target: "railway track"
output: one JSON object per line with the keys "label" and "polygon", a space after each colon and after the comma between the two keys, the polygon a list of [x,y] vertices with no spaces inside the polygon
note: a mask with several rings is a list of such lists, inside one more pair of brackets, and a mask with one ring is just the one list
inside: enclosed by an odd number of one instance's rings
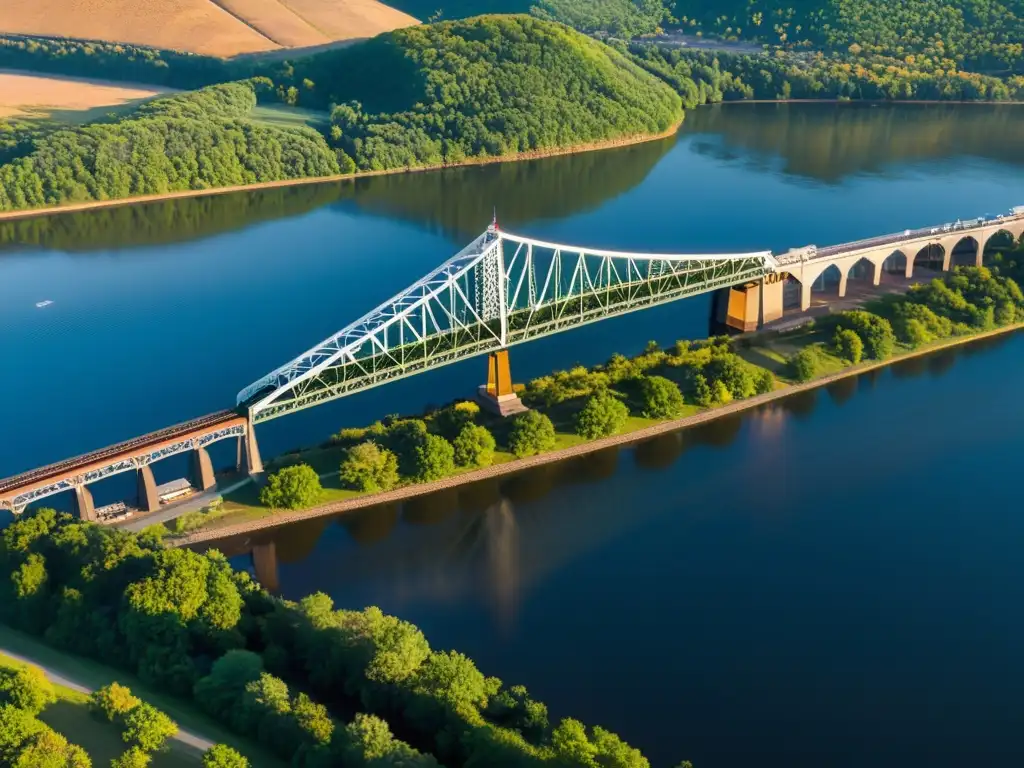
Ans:
{"label": "railway track", "polygon": [[153,444],[230,420],[239,416],[238,412],[231,410],[224,410],[165,428],[104,448],[85,454],[31,470],[0,480],[0,493],[23,486],[29,483],[65,473],[78,467],[87,465]]}

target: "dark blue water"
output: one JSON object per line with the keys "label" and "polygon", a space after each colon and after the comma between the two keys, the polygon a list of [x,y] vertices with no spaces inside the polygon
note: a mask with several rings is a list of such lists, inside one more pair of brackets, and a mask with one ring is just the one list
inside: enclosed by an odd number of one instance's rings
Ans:
{"label": "dark blue water", "polygon": [[[0,442],[0,477],[232,405],[238,391],[407,286],[487,227],[494,205],[505,228],[556,241],[641,250],[732,251],[830,243],[1024,205],[1024,145],[1017,107],[866,107],[739,105],[691,112],[677,140],[530,163],[371,179],[352,184],[238,195],[60,217],[0,228],[0,270],[0,359],[7,363],[0,381],[0,434],[17,436]],[[578,362],[595,364],[617,351],[637,351],[651,338],[665,341],[708,334],[708,299],[702,296],[531,343],[512,352],[513,374],[521,380]],[[470,361],[267,424],[258,432],[264,455],[319,441],[342,426],[467,395],[484,378],[483,363]]]}
{"label": "dark blue water", "polygon": [[[435,647],[456,647],[475,658],[484,672],[527,685],[557,716],[573,715],[616,731],[664,767],[692,758],[699,768],[1019,764],[1024,755],[1017,695],[1023,686],[1021,537],[1015,470],[1024,414],[1015,404],[1024,374],[1023,336],[963,353],[936,357],[655,443],[358,516],[288,527],[276,532],[280,588],[291,597],[323,588],[345,606],[379,605],[422,626]],[[485,228],[494,205],[504,227],[524,234],[609,248],[728,251],[820,245],[1024,205],[1024,139],[1018,107],[741,106],[693,111],[677,140],[545,161],[160,204],[0,226],[0,452],[1,476],[234,404],[235,392],[408,285]],[[694,298],[532,343],[511,353],[516,379],[640,349],[650,337],[664,341],[707,334],[708,299]],[[340,427],[466,395],[483,377],[482,364],[469,361],[269,423],[258,434],[265,455],[321,440]],[[123,492],[113,480],[93,489],[100,504]],[[168,461],[157,466],[158,481],[181,473]],[[252,541],[223,545],[240,554]]]}
{"label": "dark blue water", "polygon": [[[279,587],[291,599],[322,589],[343,606],[378,605],[421,626],[435,648],[456,648],[470,655],[486,673],[526,686],[559,717],[569,715],[613,729],[664,768],[686,758],[703,767],[1010,766],[1024,761],[1019,693],[1023,686],[1024,527],[1015,470],[1024,424],[1024,411],[1014,406],[1024,375],[1024,335],[914,362],[656,442],[406,505],[287,527],[255,541],[276,541]],[[252,543],[238,539],[222,545],[229,553]]]}

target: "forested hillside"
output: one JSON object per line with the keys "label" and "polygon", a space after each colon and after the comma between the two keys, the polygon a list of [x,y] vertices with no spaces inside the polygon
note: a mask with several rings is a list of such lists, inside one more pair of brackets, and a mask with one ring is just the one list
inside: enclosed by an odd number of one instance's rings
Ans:
{"label": "forested hillside", "polygon": [[333,174],[338,172],[337,160],[319,133],[307,128],[281,128],[251,121],[244,117],[256,104],[253,82],[220,85],[196,92],[154,100],[120,122],[100,123],[46,132],[10,149],[27,153],[0,166],[0,211],[82,201],[97,200]]}
{"label": "forested hillside", "polygon": [[316,108],[334,104],[330,141],[352,158],[359,169],[378,170],[544,150],[662,132],[681,119],[680,99],[668,86],[636,65],[624,54],[560,25],[521,15],[484,17],[397,30],[356,47],[340,49],[296,62],[289,81],[301,87],[300,103]]}
{"label": "forested hillside", "polygon": [[853,54],[879,54],[921,64],[921,57],[935,64],[981,71],[1011,69],[1020,71],[1024,58],[1024,0],[675,0],[671,11],[685,25],[720,35],[760,39],[770,43],[822,47]]}

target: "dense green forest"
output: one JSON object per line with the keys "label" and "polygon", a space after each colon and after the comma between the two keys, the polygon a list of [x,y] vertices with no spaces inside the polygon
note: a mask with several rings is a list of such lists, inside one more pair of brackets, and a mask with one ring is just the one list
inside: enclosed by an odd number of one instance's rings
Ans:
{"label": "dense green forest", "polygon": [[684,26],[723,36],[763,40],[769,43],[793,46],[812,46],[853,54],[878,54],[943,70],[964,68],[982,71],[1014,69],[1019,72],[1024,61],[1024,0],[675,0],[672,12]]}
{"label": "dense green forest", "polygon": [[244,116],[256,105],[255,83],[244,82],[214,86],[203,90],[153,100],[120,121],[57,130],[31,140],[22,147],[27,153],[0,166],[0,210],[5,210],[196,189],[335,174],[339,171],[337,159],[318,132],[305,127],[283,128],[250,121]]}
{"label": "dense green forest", "polygon": [[791,99],[1007,101],[1020,99],[1024,93],[1024,78],[1005,79],[962,72],[926,71],[892,60],[874,57],[861,63],[851,63],[848,58],[836,55],[780,53],[776,56],[740,54],[680,49],[666,49],[650,43],[636,43],[630,49],[637,62],[672,85],[682,97],[685,108],[713,102],[747,99]]}
{"label": "dense green forest", "polygon": [[328,596],[316,593],[296,603],[271,596],[218,553],[165,548],[153,534],[133,534],[79,521],[47,509],[26,514],[0,533],[0,620],[68,652],[89,656],[136,674],[148,685],[187,700],[230,729],[254,740],[296,768],[358,767],[453,768],[650,768],[647,759],[612,733],[568,718],[552,725],[544,704],[533,699],[522,686],[508,686],[478,670],[473,661],[458,652],[433,650],[419,628],[376,610],[336,610]]}
{"label": "dense green forest", "polygon": [[353,159],[358,169],[376,170],[455,162],[474,157],[495,157],[662,132],[682,118],[679,98],[667,87],[617,51],[563,26],[521,15],[483,17],[409,28],[382,35],[360,46],[339,49],[296,62],[288,84],[293,87],[305,84],[300,103],[316,108],[334,104],[329,140]]}

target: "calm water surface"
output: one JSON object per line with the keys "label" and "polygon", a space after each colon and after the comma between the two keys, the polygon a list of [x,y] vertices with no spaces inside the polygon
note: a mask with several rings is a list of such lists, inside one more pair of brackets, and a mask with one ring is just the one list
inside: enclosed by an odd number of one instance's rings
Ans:
{"label": "calm water surface", "polygon": [[[571,714],[616,730],[663,766],[687,757],[700,766],[1010,765],[1024,757],[1020,743],[1021,535],[1013,467],[1024,415],[1013,407],[1021,380],[1023,336],[961,354],[937,357],[684,435],[494,484],[346,519],[285,528],[277,534],[281,591],[292,596],[323,588],[345,605],[376,603],[421,625],[436,647],[457,647],[475,657],[486,672],[529,686],[559,716]],[[633,250],[728,251],[830,243],[1024,205],[1024,134],[1020,107],[737,106],[692,111],[678,138],[637,147],[542,161],[115,209],[0,225],[0,357],[8,363],[0,388],[0,477],[232,404],[238,390],[412,282],[487,226],[493,205],[506,229],[549,239]],[[695,298],[532,343],[511,353],[517,379],[640,349],[647,340],[705,336],[709,301]],[[265,455],[320,440],[340,427],[466,395],[483,376],[482,363],[469,361],[270,423],[259,434]],[[93,489],[99,504],[124,492],[115,479]],[[157,464],[159,482],[181,474],[181,466]]]}

